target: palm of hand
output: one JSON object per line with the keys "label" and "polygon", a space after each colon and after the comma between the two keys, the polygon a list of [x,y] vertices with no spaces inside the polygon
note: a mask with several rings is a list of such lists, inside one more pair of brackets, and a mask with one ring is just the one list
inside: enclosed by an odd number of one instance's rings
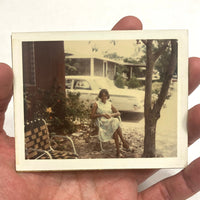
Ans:
{"label": "palm of hand", "polygon": [[143,180],[152,173],[152,170],[139,171],[141,172],[136,174],[133,170],[127,171],[109,171],[71,172],[56,172],[34,173],[15,173],[14,139],[7,136],[1,133],[0,160],[5,161],[1,163],[0,168],[1,173],[0,176],[0,181],[1,195],[2,199],[35,199],[54,200],[71,199],[75,200],[102,199],[137,199],[137,184]]}
{"label": "palm of hand", "polygon": [[[0,150],[0,160],[3,160],[0,165],[0,189],[1,198],[7,200],[19,199],[24,200],[30,199],[46,200],[60,200],[64,199],[83,200],[93,199],[98,200],[130,200],[135,199],[142,200],[152,200],[157,199],[161,200],[170,199],[185,199],[186,196],[192,195],[195,191],[199,190],[199,185],[195,186],[194,182],[191,182],[191,175],[194,176],[195,174],[192,175],[191,171],[196,170],[199,165],[200,160],[199,160],[188,169],[173,177],[165,180],[140,193],[137,192],[137,186],[153,173],[156,171],[154,170],[126,170],[104,171],[66,172],[48,172],[42,173],[38,172],[32,173],[16,173],[15,168],[14,139],[9,137],[2,133],[0,136],[1,143]],[[181,196],[179,189],[182,191]],[[179,188],[175,188],[177,184]],[[199,178],[195,181],[199,181],[200,177]]]}

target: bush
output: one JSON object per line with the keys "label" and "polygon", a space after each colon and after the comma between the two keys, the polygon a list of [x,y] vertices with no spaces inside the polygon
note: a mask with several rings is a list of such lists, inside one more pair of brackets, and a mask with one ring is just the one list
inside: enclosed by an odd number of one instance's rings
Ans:
{"label": "bush", "polygon": [[[55,89],[49,90],[44,90],[38,89],[37,93],[40,98],[37,101],[34,107],[34,114],[33,118],[44,118],[50,126],[49,127],[50,132],[54,132],[61,133],[70,134],[76,131],[77,127],[74,123],[74,119],[79,119],[80,122],[84,120],[88,120],[89,118],[89,108],[86,107],[84,103],[79,100],[79,98],[80,94],[76,94],[70,93],[66,96],[65,92],[61,92]],[[29,104],[33,105],[32,101],[31,103],[31,98],[33,101],[32,95],[26,92],[25,106],[26,110],[25,112],[27,112],[29,108]]]}
{"label": "bush", "polygon": [[134,75],[128,82],[127,84],[128,88],[136,88],[141,86],[141,84],[139,80],[138,81]]}
{"label": "bush", "polygon": [[119,75],[119,77],[118,75],[114,82],[116,86],[116,87],[120,88],[124,88],[125,84],[124,78],[123,77]]}
{"label": "bush", "polygon": [[80,93],[75,93],[69,92],[67,93],[66,102],[66,107],[67,117],[71,118],[73,121],[77,119],[77,117],[80,121],[84,121],[84,120],[89,118],[90,109],[88,105],[88,104],[83,101],[80,101],[79,96],[80,98]]}

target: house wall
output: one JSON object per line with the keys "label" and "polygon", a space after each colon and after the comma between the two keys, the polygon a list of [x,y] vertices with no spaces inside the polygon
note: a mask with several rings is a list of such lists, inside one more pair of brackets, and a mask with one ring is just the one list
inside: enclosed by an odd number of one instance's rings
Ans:
{"label": "house wall", "polygon": [[35,42],[35,58],[36,72],[37,86],[42,88],[44,89],[48,89],[52,87],[52,86],[59,87],[63,89],[65,89],[65,73],[64,52],[64,44],[61,40],[60,42],[56,41],[52,41],[50,42]]}
{"label": "house wall", "polygon": [[[38,101],[41,97],[40,94],[39,89],[46,90],[50,90],[54,88],[61,92],[65,93],[65,71],[64,48],[64,43],[61,41],[47,41],[43,42],[23,42],[22,46],[23,62],[23,75],[24,91],[26,95],[24,108],[25,112],[25,120],[32,120],[34,117],[34,115],[37,111],[37,107]],[[28,106],[26,105],[31,104]]]}
{"label": "house wall", "polygon": [[62,88],[64,91],[65,85],[65,73],[64,50],[64,43],[61,41],[52,41],[50,42],[23,42],[22,48],[23,52],[23,71],[24,85],[27,87],[32,87],[44,89],[49,89],[53,87],[54,86]]}

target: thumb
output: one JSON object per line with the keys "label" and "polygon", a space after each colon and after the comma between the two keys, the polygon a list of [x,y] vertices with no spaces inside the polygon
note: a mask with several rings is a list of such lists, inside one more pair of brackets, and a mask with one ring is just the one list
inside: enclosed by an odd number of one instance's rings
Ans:
{"label": "thumb", "polygon": [[5,133],[3,129],[3,126],[5,115],[6,110],[9,102],[12,96],[13,91],[12,88],[13,90],[12,84],[13,86],[13,73],[11,68],[7,65],[3,63],[0,63],[0,133]]}

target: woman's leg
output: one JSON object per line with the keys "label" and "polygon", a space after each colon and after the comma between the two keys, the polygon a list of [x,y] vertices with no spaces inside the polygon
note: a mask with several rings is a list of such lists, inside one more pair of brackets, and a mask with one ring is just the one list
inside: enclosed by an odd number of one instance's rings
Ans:
{"label": "woman's leg", "polygon": [[115,141],[117,154],[116,154],[118,158],[120,154],[119,144],[119,140],[117,131],[115,131],[115,133],[113,135]]}
{"label": "woman's leg", "polygon": [[118,131],[116,131],[120,138],[123,144],[123,147],[127,149],[129,149],[129,147],[128,143],[124,138],[122,134],[122,130],[120,126],[117,130]]}

